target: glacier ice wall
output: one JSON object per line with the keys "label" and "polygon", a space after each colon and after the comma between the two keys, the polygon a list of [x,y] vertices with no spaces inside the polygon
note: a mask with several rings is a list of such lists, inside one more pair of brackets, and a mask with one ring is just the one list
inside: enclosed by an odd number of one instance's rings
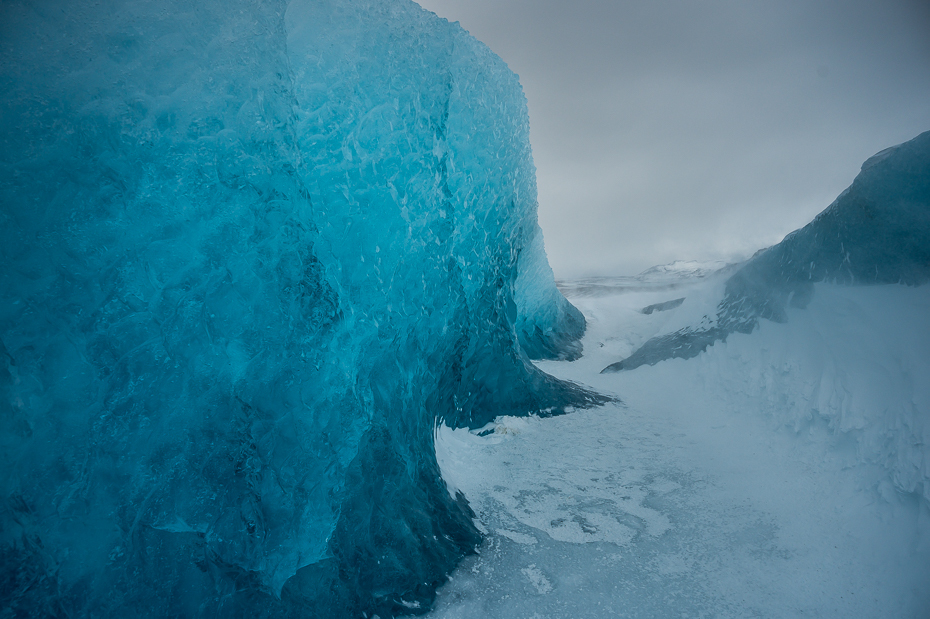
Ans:
{"label": "glacier ice wall", "polygon": [[517,328],[521,348],[533,359],[546,359],[575,360],[581,356],[582,348],[580,340],[585,331],[585,319],[581,312],[567,301],[560,291],[550,284],[554,279],[544,251],[542,234],[538,232],[532,239],[532,250],[521,253],[516,284]]}
{"label": "glacier ice wall", "polygon": [[603,399],[537,371],[527,357],[576,356],[584,319],[556,291],[541,243],[525,101],[516,77],[501,60],[465,32],[408,1],[306,0],[144,3],[130,0],[22,2],[0,3],[0,378],[0,601],[15,614],[102,616],[352,616],[423,611],[446,572],[479,541],[466,505],[447,494],[435,463],[432,429],[439,418],[453,425],[480,425],[498,415],[554,411]]}
{"label": "glacier ice wall", "polygon": [[759,252],[730,277],[715,314],[706,316],[702,323],[650,339],[626,359],[607,366],[605,372],[630,369],[672,358],[692,358],[734,332],[751,333],[761,318],[784,323],[788,306],[802,308],[810,302],[816,282],[847,284],[895,284],[920,285],[930,280],[930,132],[926,132],[905,143],[886,149],[867,160],[850,187],[808,225],[788,235],[781,243]]}

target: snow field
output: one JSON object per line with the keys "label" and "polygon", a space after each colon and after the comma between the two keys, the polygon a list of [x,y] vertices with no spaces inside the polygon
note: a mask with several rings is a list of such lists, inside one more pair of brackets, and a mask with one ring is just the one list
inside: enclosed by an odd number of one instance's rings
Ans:
{"label": "snow field", "polygon": [[[627,284],[604,295],[570,298],[589,320],[584,356],[576,362],[540,362],[544,371],[617,395],[622,402],[549,419],[501,418],[480,433],[439,428],[436,452],[448,485],[466,495],[488,537],[478,556],[466,560],[440,592],[433,617],[926,617],[930,612],[930,527],[927,418],[930,411],[930,287],[881,286],[847,287],[819,284],[807,310],[791,310],[786,325],[764,321],[752,335],[734,334],[696,358],[672,360],[626,372],[600,375],[601,368],[626,356],[647,339],[711,315],[722,286],[722,277],[661,289]],[[644,315],[641,307],[685,296],[680,308]]]}

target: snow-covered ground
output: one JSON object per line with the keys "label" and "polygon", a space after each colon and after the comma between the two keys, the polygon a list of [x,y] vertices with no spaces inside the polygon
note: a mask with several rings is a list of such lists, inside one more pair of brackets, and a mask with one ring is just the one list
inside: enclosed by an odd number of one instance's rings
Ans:
{"label": "snow-covered ground", "polygon": [[[488,537],[478,556],[467,559],[440,592],[432,616],[445,618],[716,617],[930,617],[930,287],[818,285],[808,309],[791,310],[786,325],[764,321],[752,335],[735,334],[692,360],[676,359],[613,374],[599,374],[602,367],[623,358],[651,336],[695,323],[719,300],[725,275],[698,274],[695,278],[620,278],[562,288],[589,319],[583,358],[575,362],[541,362],[544,371],[616,395],[621,402],[549,419],[502,418],[483,432],[439,428],[436,453],[448,484],[466,495]],[[642,308],[683,297],[680,306],[644,314]]]}

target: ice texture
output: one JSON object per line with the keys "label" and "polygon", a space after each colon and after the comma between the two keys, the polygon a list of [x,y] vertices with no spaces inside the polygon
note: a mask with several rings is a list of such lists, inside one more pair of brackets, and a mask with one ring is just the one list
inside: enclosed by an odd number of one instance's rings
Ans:
{"label": "ice texture", "polygon": [[701,323],[652,338],[628,357],[606,367],[605,372],[633,369],[645,364],[651,365],[670,358],[692,358],[734,332],[751,333],[761,318],[784,323],[788,306],[802,308],[810,302],[816,281],[843,284],[894,284],[920,285],[930,280],[930,132],[926,132],[907,142],[884,150],[867,160],[850,187],[808,225],[788,235],[781,243],[759,252],[730,277],[715,314],[705,315]]}
{"label": "ice texture", "polygon": [[453,426],[479,427],[500,414],[547,413],[605,399],[541,373],[527,357],[572,357],[585,320],[555,289],[536,219],[536,192],[525,100],[517,78],[497,56],[462,30],[406,0],[184,1],[62,0],[34,3],[13,0],[0,4],[0,592],[0,605],[16,616],[388,616],[426,610],[446,573],[480,541],[465,504],[447,492],[436,464],[432,432],[439,419]]}

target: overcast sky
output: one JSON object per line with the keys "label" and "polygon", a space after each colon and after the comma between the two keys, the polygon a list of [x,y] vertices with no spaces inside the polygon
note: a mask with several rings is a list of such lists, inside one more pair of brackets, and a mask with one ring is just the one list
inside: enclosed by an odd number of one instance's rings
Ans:
{"label": "overcast sky", "polygon": [[677,259],[728,259],[746,256],[808,222],[852,182],[863,161],[874,153],[930,129],[930,0],[667,1],[663,0],[421,0],[420,5],[462,26],[503,58],[520,77],[528,100],[539,193],[539,215],[550,260],[558,278],[635,273]]}

